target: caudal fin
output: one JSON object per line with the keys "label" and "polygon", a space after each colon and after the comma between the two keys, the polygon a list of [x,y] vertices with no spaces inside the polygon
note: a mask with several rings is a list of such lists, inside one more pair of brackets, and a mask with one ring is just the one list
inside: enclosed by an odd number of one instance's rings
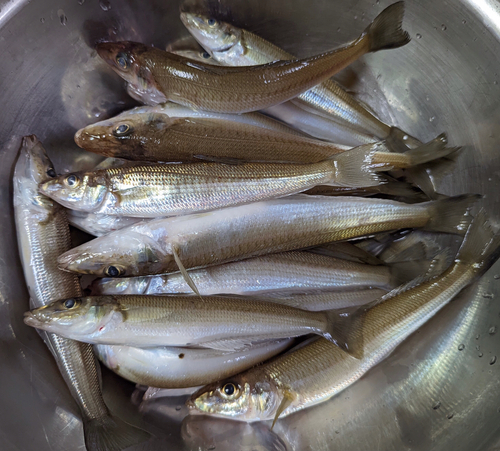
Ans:
{"label": "caudal fin", "polygon": [[[401,261],[390,265],[391,271],[391,286],[394,287],[407,282],[420,276],[428,271],[430,266],[432,262],[431,260],[415,260],[411,261]],[[419,247],[416,245],[414,249],[416,253],[420,251]]]}
{"label": "caudal fin", "polygon": [[406,152],[407,150],[417,148],[424,144],[416,138],[410,135],[399,128],[392,126],[389,134],[385,140],[386,145],[391,151],[396,152]]}
{"label": "caudal fin", "polygon": [[373,165],[373,159],[380,145],[379,143],[360,146],[355,148],[335,155],[328,161],[332,163],[333,168],[332,175],[332,181],[326,185],[349,187],[365,187],[376,186],[384,182],[383,180],[377,173],[378,168]]}
{"label": "caudal fin", "polygon": [[369,35],[370,51],[373,52],[385,49],[397,48],[405,45],[410,41],[410,37],[408,33],[402,29],[402,22],[404,14],[404,2],[400,1],[391,5],[382,11],[366,29],[365,33]]}
{"label": "caudal fin", "polygon": [[471,222],[461,246],[454,261],[473,266],[477,279],[484,274],[496,261],[500,256],[500,233],[495,233],[491,227],[485,213],[482,209]]}
{"label": "caudal fin", "polygon": [[323,336],[353,356],[359,359],[363,357],[363,344],[362,325],[364,318],[364,309],[348,308],[347,309],[326,311],[327,319],[327,331]]}
{"label": "caudal fin", "polygon": [[134,445],[148,440],[151,436],[148,432],[126,423],[118,418],[109,415],[98,419],[84,420],[84,435],[86,447],[88,451],[119,451]]}
{"label": "caudal fin", "polygon": [[450,233],[464,235],[472,219],[468,213],[471,208],[482,196],[478,194],[466,194],[447,198],[441,200],[433,201],[422,204],[427,206],[429,214],[429,221],[423,229],[437,232]]}

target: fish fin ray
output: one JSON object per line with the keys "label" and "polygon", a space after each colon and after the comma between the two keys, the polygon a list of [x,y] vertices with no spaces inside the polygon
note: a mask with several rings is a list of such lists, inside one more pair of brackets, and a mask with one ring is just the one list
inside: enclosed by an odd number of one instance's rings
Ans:
{"label": "fish fin ray", "polygon": [[363,346],[363,341],[362,326],[364,319],[365,309],[361,308],[355,309],[349,308],[347,309],[333,310],[325,312],[327,316],[327,330],[323,337],[334,343],[339,347],[357,359],[361,359],[364,355]]}
{"label": "fish fin ray", "polygon": [[[392,277],[391,278],[391,285],[394,287],[427,273],[433,261],[427,260],[412,260],[411,249],[409,249],[407,253],[408,257],[408,261],[400,261],[389,265],[391,270]],[[420,252],[421,250],[418,245],[413,248],[416,252]]]}
{"label": "fish fin ray", "polygon": [[234,352],[238,351],[242,351],[251,347],[253,341],[246,339],[222,339],[220,340],[216,340],[209,342],[199,344],[196,346],[199,346],[222,351]]}
{"label": "fish fin ray", "polygon": [[191,277],[186,269],[182,263],[179,256],[177,247],[175,246],[176,245],[172,246],[172,253],[175,261],[185,281],[188,285],[193,291],[195,293],[203,300],[203,299],[200,293]]}
{"label": "fish fin ray", "polygon": [[285,390],[283,394],[283,398],[277,410],[272,423],[271,430],[273,429],[279,417],[291,404],[295,398],[295,397],[290,391],[286,390]]}
{"label": "fish fin ray", "polygon": [[391,5],[383,10],[366,29],[365,32],[369,38],[370,51],[375,52],[384,49],[398,48],[407,44],[410,40],[409,33],[402,29],[402,22],[404,14],[404,2],[400,1]]}

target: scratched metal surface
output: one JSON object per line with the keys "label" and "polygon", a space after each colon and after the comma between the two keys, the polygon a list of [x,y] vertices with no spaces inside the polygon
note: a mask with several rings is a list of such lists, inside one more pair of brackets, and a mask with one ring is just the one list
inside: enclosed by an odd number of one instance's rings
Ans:
{"label": "scratched metal surface", "polygon": [[[0,207],[0,442],[2,451],[64,451],[84,449],[78,413],[44,345],[34,331],[22,324],[22,314],[29,305],[15,242],[11,201],[11,179],[19,137],[34,132],[45,144],[59,171],[92,167],[97,157],[78,151],[71,138],[76,129],[134,104],[124,92],[122,82],[97,58],[92,46],[97,39],[131,39],[162,46],[187,34],[178,18],[179,2],[162,0],[70,0],[0,1],[0,108]],[[111,408],[129,421],[145,424],[157,437],[134,450],[184,449],[189,450],[395,450],[500,450],[500,358],[500,334],[495,331],[500,322],[499,284],[500,267],[498,263],[475,288],[468,290],[402,345],[389,359],[331,401],[281,420],[272,433],[267,424],[245,424],[185,415],[182,398],[145,403],[139,409],[130,397],[134,387],[105,371],[104,392]],[[498,124],[500,120],[500,10],[494,0],[458,0],[452,1],[408,0],[405,25],[414,40],[404,48],[367,56],[339,75],[339,79],[382,116],[425,141],[446,130],[452,144],[467,147],[451,171],[436,174],[435,183],[443,193],[479,192],[485,195],[484,205],[499,219],[500,164]],[[216,14],[258,33],[298,55],[311,55],[354,38],[389,1],[275,0],[221,0],[210,3]]]}

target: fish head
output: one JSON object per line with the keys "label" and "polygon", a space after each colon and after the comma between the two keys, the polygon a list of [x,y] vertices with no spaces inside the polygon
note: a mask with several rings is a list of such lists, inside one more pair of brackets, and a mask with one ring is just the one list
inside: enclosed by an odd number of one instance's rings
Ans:
{"label": "fish head", "polygon": [[103,175],[95,175],[91,173],[83,173],[73,173],[65,174],[42,183],[39,186],[39,191],[46,196],[50,197],[65,207],[82,211],[92,212],[97,210],[104,201],[107,190],[106,181]]}
{"label": "fish head", "polygon": [[240,29],[229,24],[218,20],[212,17],[190,12],[181,12],[181,20],[186,27],[196,40],[219,62],[224,61],[218,57],[221,56],[226,52],[233,50],[235,47],[240,45],[242,33]]}
{"label": "fish head", "polygon": [[163,103],[167,100],[165,96],[160,90],[156,82],[150,69],[155,64],[146,56],[150,48],[143,44],[130,41],[123,41],[119,42],[105,42],[97,44],[96,49],[100,57],[121,77],[128,82],[128,90],[135,99],[141,100],[149,104]]}
{"label": "fish head", "polygon": [[210,53],[205,50],[186,50],[176,50],[171,52],[185,58],[191,59],[196,61],[203,62],[214,65],[220,64],[212,57]]}
{"label": "fish head", "polygon": [[251,372],[247,372],[230,378],[221,382],[217,382],[206,386],[195,392],[187,402],[187,405],[191,412],[214,415],[220,417],[232,418],[244,421],[250,421],[260,419],[266,419],[272,416],[279,405],[277,391],[273,383],[265,381],[259,381],[250,376]]}
{"label": "fish head", "polygon": [[24,314],[24,321],[27,325],[65,336],[71,335],[72,338],[82,337],[86,335],[95,333],[108,323],[115,308],[112,303],[101,303],[99,297],[82,297],[80,298],[72,298],[56,301],[41,307],[29,311]]}
{"label": "fish head", "polygon": [[173,257],[164,254],[159,251],[156,242],[147,235],[133,231],[136,226],[140,227],[140,223],[131,227],[132,230],[122,229],[99,238],[95,239],[70,250],[58,257],[58,264],[60,269],[81,274],[91,274],[101,277],[128,277],[152,274],[158,274],[165,271]]}
{"label": "fish head", "polygon": [[75,141],[78,146],[109,157],[118,157],[130,159],[132,154],[136,160],[140,160],[141,155],[145,152],[149,144],[157,145],[163,132],[176,121],[166,114],[151,112],[125,116],[120,115],[114,118],[89,125],[75,133]]}

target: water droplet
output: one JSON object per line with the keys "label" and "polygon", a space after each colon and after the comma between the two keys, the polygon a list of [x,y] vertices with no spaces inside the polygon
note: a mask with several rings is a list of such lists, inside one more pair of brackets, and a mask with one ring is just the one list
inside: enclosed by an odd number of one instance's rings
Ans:
{"label": "water droplet", "polygon": [[481,351],[478,355],[478,357],[481,357],[479,358],[483,357],[483,353]]}
{"label": "water droplet", "polygon": [[429,118],[429,122],[433,122],[435,120],[435,116],[433,116]]}
{"label": "water droplet", "polygon": [[494,298],[494,294],[492,293],[483,293],[483,298],[492,299]]}
{"label": "water droplet", "polygon": [[79,5],[83,5],[85,1],[86,0],[77,0]]}
{"label": "water droplet", "polygon": [[111,9],[111,5],[109,1],[107,0],[100,0],[99,3],[100,6],[102,10],[107,11],[109,11]]}
{"label": "water droplet", "polygon": [[422,37],[423,36],[419,33],[417,33],[416,36],[417,39],[421,39]]}
{"label": "water droplet", "polygon": [[500,275],[499,274],[495,274],[497,275],[494,275],[494,279],[498,280],[499,278],[500,280]]}
{"label": "water droplet", "polygon": [[480,345],[476,345],[476,350],[479,351],[480,349]]}
{"label": "water droplet", "polygon": [[207,447],[207,451],[212,451],[216,449],[216,446],[214,445],[210,445],[212,446]]}
{"label": "water droplet", "polygon": [[465,349],[465,345],[464,344],[460,344],[458,347],[458,350],[461,351]]}
{"label": "water droplet", "polygon": [[492,326],[491,328],[490,326],[489,333],[490,335],[494,335],[497,331],[497,326]]}
{"label": "water droplet", "polygon": [[67,17],[62,9],[59,9],[57,12],[58,15],[60,20],[60,23],[65,26],[67,23]]}
{"label": "water droplet", "polygon": [[341,432],[339,431],[335,431],[335,434],[339,434]]}
{"label": "water droplet", "polygon": [[339,26],[337,29],[337,32],[340,32],[341,30],[341,29]]}
{"label": "water droplet", "polygon": [[447,29],[446,25],[444,24],[442,24],[441,27],[442,31],[446,31]]}
{"label": "water droplet", "polygon": [[377,6],[380,2],[380,0],[376,0],[376,1]]}
{"label": "water droplet", "polygon": [[434,404],[432,408],[434,409],[432,410],[436,410],[440,408],[441,404],[441,403],[439,400],[438,402]]}
{"label": "water droplet", "polygon": [[462,24],[466,24],[467,22],[464,18],[462,21]]}
{"label": "water droplet", "polygon": [[496,363],[497,358],[496,356],[492,356],[490,360],[489,364],[492,365]]}
{"label": "water droplet", "polygon": [[480,337],[480,334],[477,334],[475,338],[476,338],[477,341]]}
{"label": "water droplet", "polygon": [[357,20],[358,16],[356,14],[354,17],[354,20]]}
{"label": "water droplet", "polygon": [[42,17],[41,19],[40,17],[40,21],[42,24],[45,23],[45,18]]}
{"label": "water droplet", "polygon": [[182,407],[182,406],[179,405],[175,407],[176,412],[177,411],[180,411]]}
{"label": "water droplet", "polygon": [[450,421],[454,416],[454,413],[450,413],[450,415],[449,413],[447,417]]}

